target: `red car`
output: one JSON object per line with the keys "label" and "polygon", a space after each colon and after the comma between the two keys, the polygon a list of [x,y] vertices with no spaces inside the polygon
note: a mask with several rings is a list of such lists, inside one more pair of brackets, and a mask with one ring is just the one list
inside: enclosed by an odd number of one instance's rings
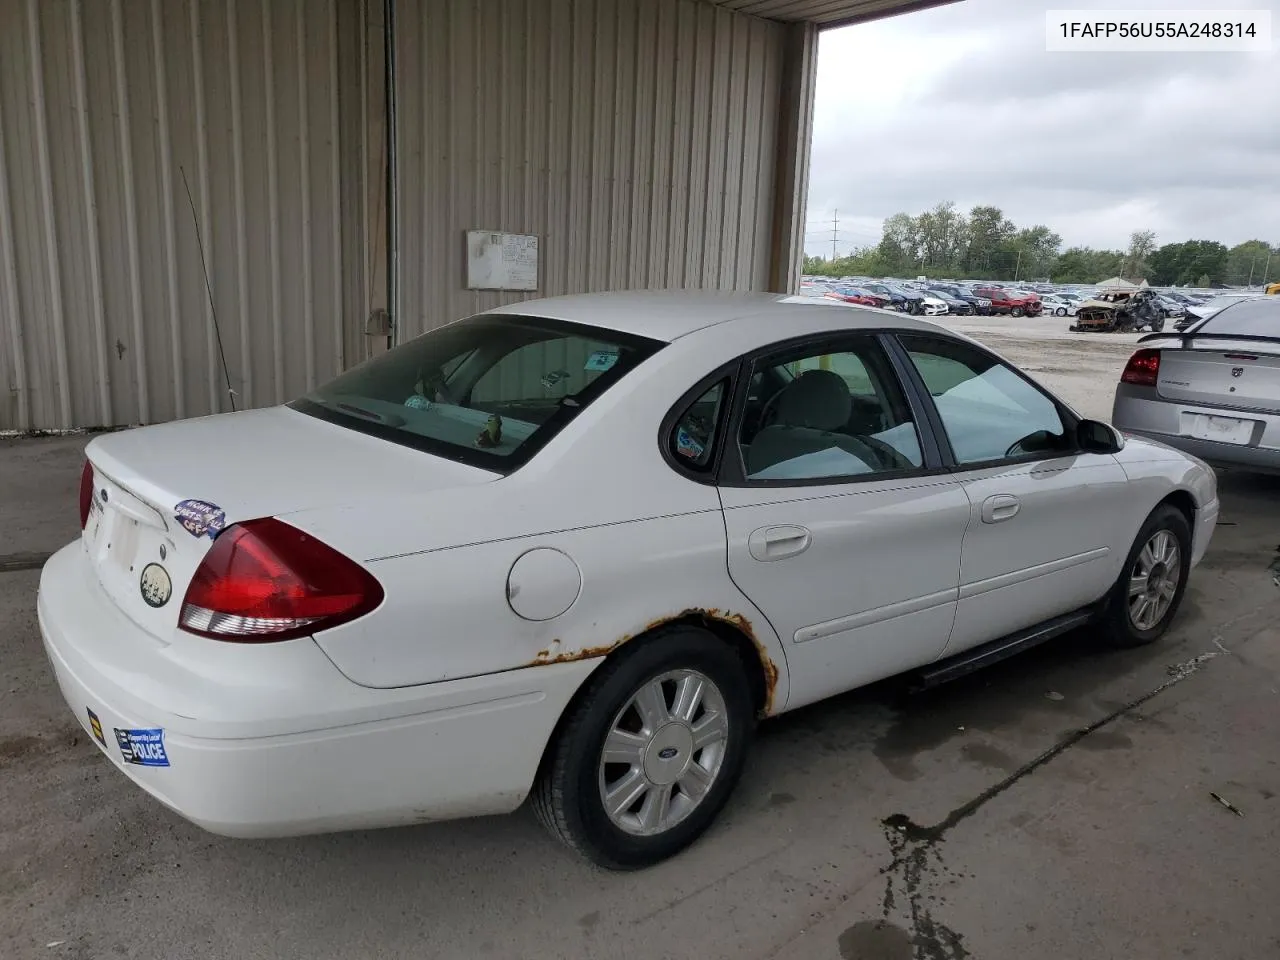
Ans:
{"label": "red car", "polygon": [[1015,317],[1030,316],[1038,316],[1042,310],[1042,305],[1038,295],[992,287],[981,287],[973,289],[976,295],[991,300],[993,313],[1011,315]]}
{"label": "red car", "polygon": [[829,291],[826,295],[827,298],[838,300],[843,302],[875,307],[882,307],[889,303],[889,299],[859,288],[851,287],[844,287]]}

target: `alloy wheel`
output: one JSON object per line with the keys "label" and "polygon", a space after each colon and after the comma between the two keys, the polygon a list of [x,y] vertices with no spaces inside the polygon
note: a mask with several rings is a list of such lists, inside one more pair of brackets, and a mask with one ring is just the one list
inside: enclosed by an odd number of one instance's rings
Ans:
{"label": "alloy wheel", "polygon": [[664,833],[686,818],[702,802],[715,783],[725,757],[729,731],[728,714],[722,693],[708,677],[698,671],[683,669],[664,673],[645,682],[616,714],[605,738],[598,766],[598,784],[605,812],[614,826],[631,835],[648,836]]}
{"label": "alloy wheel", "polygon": [[1130,572],[1128,593],[1129,617],[1133,627],[1140,631],[1155,629],[1167,613],[1176,595],[1181,576],[1181,553],[1176,537],[1169,530],[1158,530],[1148,541],[1136,558]]}

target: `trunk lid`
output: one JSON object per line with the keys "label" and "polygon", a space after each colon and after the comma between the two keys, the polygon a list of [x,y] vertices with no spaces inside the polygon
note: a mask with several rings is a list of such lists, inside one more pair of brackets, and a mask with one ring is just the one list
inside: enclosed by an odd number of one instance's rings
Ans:
{"label": "trunk lid", "polygon": [[99,437],[85,451],[94,470],[92,505],[81,539],[103,589],[134,622],[158,640],[173,632],[188,583],[219,531],[238,521],[267,516],[284,517],[302,510],[385,497],[421,496],[432,490],[492,482],[498,475],[347,429],[283,407],[278,407],[153,426]]}
{"label": "trunk lid", "polygon": [[1157,390],[1161,397],[1190,403],[1274,412],[1280,409],[1280,358],[1275,345],[1264,345],[1242,338],[1238,340],[1191,340],[1188,349],[1166,349],[1162,351]]}

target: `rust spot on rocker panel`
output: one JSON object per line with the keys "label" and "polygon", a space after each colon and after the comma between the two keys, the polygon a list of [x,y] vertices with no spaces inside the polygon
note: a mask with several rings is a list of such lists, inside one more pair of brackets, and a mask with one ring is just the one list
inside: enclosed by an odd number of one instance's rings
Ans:
{"label": "rust spot on rocker panel", "polygon": [[613,643],[571,650],[563,650],[560,640],[556,639],[545,649],[539,651],[529,665],[534,666],[580,661],[606,656],[627,641],[671,623],[684,620],[716,621],[731,626],[749,638],[756,650],[761,665],[764,681],[764,697],[761,714],[765,716],[771,714],[778,677],[778,670],[758,638],[750,621],[741,614],[713,608],[687,608],[681,612],[652,620],[640,630],[623,636]]}

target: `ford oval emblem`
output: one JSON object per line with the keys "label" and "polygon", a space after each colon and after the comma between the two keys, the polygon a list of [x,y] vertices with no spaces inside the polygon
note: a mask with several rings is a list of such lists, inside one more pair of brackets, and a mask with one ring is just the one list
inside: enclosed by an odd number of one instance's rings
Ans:
{"label": "ford oval emblem", "polygon": [[677,748],[673,746],[668,746],[659,751],[658,757],[663,760],[669,760],[674,758],[678,752]]}

